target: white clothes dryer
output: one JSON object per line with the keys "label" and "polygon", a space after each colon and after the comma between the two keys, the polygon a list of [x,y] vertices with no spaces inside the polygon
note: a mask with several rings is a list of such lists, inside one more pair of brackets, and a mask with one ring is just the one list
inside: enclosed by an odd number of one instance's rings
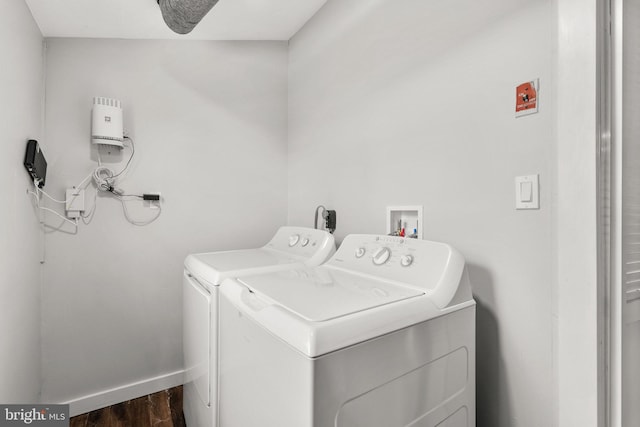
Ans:
{"label": "white clothes dryer", "polygon": [[305,268],[225,280],[220,289],[219,420],[222,427],[475,427],[475,307],[463,256],[447,244],[389,236],[349,235],[332,258],[319,268]]}
{"label": "white clothes dryer", "polygon": [[186,258],[183,279],[183,348],[185,367],[184,402],[183,406],[187,425],[197,427],[217,427],[218,379],[217,375],[218,361],[218,289],[222,281],[230,277],[242,277],[251,275],[320,265],[335,253],[335,244],[334,237],[326,231],[298,227],[281,227],[268,244],[261,248],[207,253],[190,255]]}

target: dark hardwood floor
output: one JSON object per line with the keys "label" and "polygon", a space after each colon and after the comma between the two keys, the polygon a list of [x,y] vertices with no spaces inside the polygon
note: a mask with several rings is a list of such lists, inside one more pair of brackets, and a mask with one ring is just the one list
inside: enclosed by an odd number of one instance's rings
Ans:
{"label": "dark hardwood floor", "polygon": [[183,412],[183,394],[182,386],[167,390],[114,405],[71,418],[69,427],[186,427]]}

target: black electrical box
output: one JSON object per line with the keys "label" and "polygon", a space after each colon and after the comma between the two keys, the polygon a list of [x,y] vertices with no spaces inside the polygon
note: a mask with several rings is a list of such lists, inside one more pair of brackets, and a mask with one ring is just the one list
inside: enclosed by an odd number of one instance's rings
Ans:
{"label": "black electrical box", "polygon": [[45,184],[46,173],[47,169],[47,163],[37,141],[35,140],[29,140],[27,144],[24,165],[31,177],[39,188],[43,188]]}

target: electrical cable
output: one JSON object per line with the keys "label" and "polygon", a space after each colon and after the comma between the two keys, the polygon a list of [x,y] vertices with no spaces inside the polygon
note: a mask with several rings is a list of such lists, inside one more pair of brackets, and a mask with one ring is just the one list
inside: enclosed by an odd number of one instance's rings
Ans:
{"label": "electrical cable", "polygon": [[62,204],[64,204],[67,202],[65,201],[61,201],[54,198],[47,193],[36,185],[36,190],[40,193],[41,193],[48,198],[54,202]]}
{"label": "electrical cable", "polygon": [[[138,226],[145,226],[150,224],[158,219],[162,213],[162,206],[158,201],[158,213],[153,217],[147,220],[142,221],[133,219],[130,215],[127,203],[133,200],[144,199],[144,195],[130,194],[124,194],[124,191],[116,187],[117,181],[129,168],[135,155],[135,141],[131,138],[125,135],[124,139],[129,141],[131,150],[131,154],[122,170],[116,173],[110,168],[103,165],[100,144],[97,148],[98,166],[77,185],[73,189],[84,190],[93,181],[96,187],[93,198],[93,205],[91,209],[79,214],[79,217],[85,225],[89,225],[92,221],[96,213],[98,191],[108,192],[121,202],[126,220],[132,224]],[[35,199],[35,204],[38,209],[53,213],[66,222],[75,226],[77,233],[79,225],[77,217],[74,222],[54,210],[40,206],[40,192],[54,202],[66,205],[67,201],[57,200],[42,190],[38,186],[38,182],[34,182],[36,190],[36,192],[28,191]],[[79,193],[73,196],[78,197]]]}
{"label": "electrical cable", "polygon": [[109,167],[99,166],[94,170],[93,175],[93,179],[96,185],[98,190],[103,191],[110,191],[114,188],[112,184],[113,171]]}
{"label": "electrical cable", "polygon": [[[158,203],[158,214],[146,221],[141,221],[135,220],[130,217],[128,209],[126,203],[131,200],[125,200],[121,195],[114,195],[119,199],[122,204],[125,217],[127,221],[136,226],[144,226],[148,225],[152,223],[158,219],[162,213],[162,206]],[[139,197],[137,196],[131,196],[134,197]]]}
{"label": "electrical cable", "polygon": [[329,233],[333,234],[336,228],[336,210],[327,210],[323,205],[319,205],[315,210],[314,221],[314,228],[318,230],[318,215],[320,211],[322,211],[321,215],[325,222],[324,226],[324,230],[328,231]]}
{"label": "electrical cable", "polygon": [[[93,205],[91,209],[88,213],[85,210],[85,214],[80,214],[82,221],[85,225],[89,225],[92,221],[93,220],[96,209],[97,203],[97,197],[98,191],[97,188],[94,192]],[[87,220],[88,217],[88,222]]]}
{"label": "electrical cable", "polygon": [[85,177],[79,184],[75,186],[75,188],[82,189],[83,184],[93,176],[93,171]]}
{"label": "electrical cable", "polygon": [[327,210],[326,209],[323,205],[319,205],[316,209],[314,217],[314,228],[317,229],[318,229],[318,214],[320,210],[321,208],[322,210],[322,218],[325,219],[326,219],[327,214]]}
{"label": "electrical cable", "polygon": [[93,205],[91,209],[83,214],[80,214],[82,221],[85,225],[89,225],[93,219],[96,210],[97,202],[97,191],[104,191],[113,192],[117,191],[114,186],[115,178],[119,176],[128,169],[135,153],[134,143],[132,139],[128,137],[124,137],[131,142],[132,153],[123,169],[117,174],[110,168],[102,165],[101,145],[97,145],[98,167],[95,169],[80,182],[75,188],[81,189],[90,183],[89,179],[92,178],[95,183],[97,188],[93,198]]}
{"label": "electrical cable", "polygon": [[73,221],[67,218],[55,211],[55,210],[40,206],[40,198],[39,194],[44,192],[35,185],[36,192],[28,191],[28,193],[34,196],[35,200],[35,204],[38,209],[52,213],[60,218],[66,222],[71,224],[75,226],[77,232],[78,225],[77,221]]}
{"label": "electrical cable", "polygon": [[134,141],[129,137],[125,137],[130,143],[132,152],[124,168],[120,172],[116,173],[110,168],[105,166],[102,166],[100,156],[99,159],[99,166],[93,171],[93,179],[100,191],[116,192],[120,190],[115,188],[116,179],[126,171],[127,171],[135,154],[135,150]]}
{"label": "electrical cable", "polygon": [[41,210],[45,210],[44,211],[50,212],[57,216],[61,219],[68,223],[75,226],[76,227],[78,227],[78,225],[77,221],[73,221],[64,217],[64,216],[53,210],[48,208],[42,207],[37,207]]}
{"label": "electrical cable", "polygon": [[118,177],[128,169],[130,164],[132,160],[135,155],[135,144],[133,139],[127,136],[123,138],[130,141],[132,152],[125,166],[119,173],[115,174],[112,178],[116,178]]}
{"label": "electrical cable", "polygon": [[161,213],[161,205],[159,205],[159,211],[157,215],[146,221],[140,221],[132,219],[126,206],[127,198],[143,199],[143,195],[126,194],[120,189],[116,187],[117,180],[128,170],[135,155],[135,141],[130,137],[125,135],[124,139],[129,141],[131,149],[131,154],[123,169],[116,173],[110,168],[102,165],[102,161],[99,150],[98,154],[99,165],[92,174],[94,182],[97,188],[94,198],[94,206],[88,215],[81,215],[85,224],[89,223],[91,220],[85,221],[86,218],[92,218],[95,211],[95,207],[97,199],[97,191],[102,191],[110,193],[122,203],[124,214],[127,221],[134,225],[141,226],[145,226],[157,220]]}
{"label": "electrical cable", "polygon": [[[92,219],[92,215],[95,211],[96,204],[97,200],[97,189],[94,193],[93,207],[89,212],[84,214],[80,212],[80,216],[82,221],[85,225],[89,225]],[[93,177],[94,171],[90,172],[80,183],[73,187],[74,189],[85,190],[88,185],[92,182],[91,179]],[[79,193],[75,194],[70,202],[72,204]],[[85,220],[90,217],[89,221]]]}

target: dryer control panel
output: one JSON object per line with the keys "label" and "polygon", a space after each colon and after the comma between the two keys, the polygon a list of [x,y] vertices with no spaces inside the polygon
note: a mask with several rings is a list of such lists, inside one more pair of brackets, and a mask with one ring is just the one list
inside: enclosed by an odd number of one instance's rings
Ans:
{"label": "dryer control panel", "polygon": [[334,236],[326,231],[301,227],[286,226],[279,229],[269,243],[264,247],[288,253],[288,254],[295,255],[305,258],[302,261],[311,265],[318,265],[323,261],[317,262],[315,260],[325,260],[335,253],[335,241]]}

